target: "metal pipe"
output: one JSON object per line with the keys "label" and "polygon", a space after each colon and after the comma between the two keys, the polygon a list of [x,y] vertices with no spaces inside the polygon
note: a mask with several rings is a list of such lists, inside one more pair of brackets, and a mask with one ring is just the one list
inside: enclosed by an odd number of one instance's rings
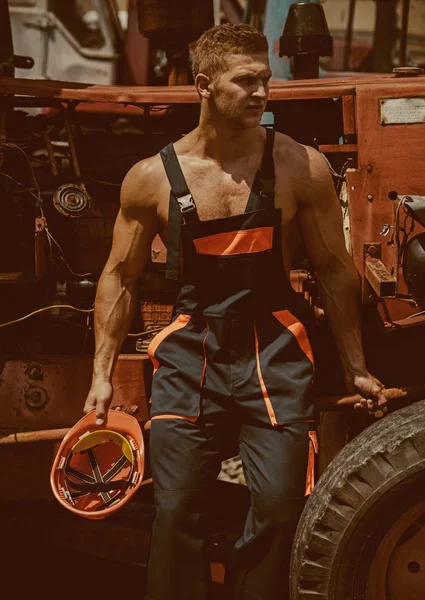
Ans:
{"label": "metal pipe", "polygon": [[187,45],[182,45],[179,47],[172,46],[167,49],[167,56],[169,72],[168,81],[168,85],[171,86],[187,85],[189,81],[189,70],[188,66],[189,52]]}
{"label": "metal pipe", "polygon": [[49,135],[48,135],[46,131],[43,136],[43,137],[48,155],[49,160],[53,176],[57,177],[58,175],[58,170],[54,155],[54,153],[53,149]]}
{"label": "metal pipe", "polygon": [[398,0],[377,0],[376,5],[376,16],[372,54],[373,58],[373,71],[379,73],[392,72],[393,64],[392,54],[395,38],[396,40],[396,12]]}
{"label": "metal pipe", "polygon": [[[363,397],[359,394],[348,396],[338,396],[317,398],[316,405],[320,411],[324,411],[345,410],[343,409],[353,408],[355,404],[359,402]],[[408,402],[414,402],[425,398],[425,385],[419,385],[417,386],[411,386],[396,388],[389,388],[384,390],[383,392],[387,399],[387,400],[392,401],[400,400],[402,398]]]}
{"label": "metal pipe", "polygon": [[410,0],[402,0],[402,19],[401,23],[400,44],[400,49],[399,56],[400,66],[406,66],[407,62],[407,44],[408,30],[408,26],[410,7]]}
{"label": "metal pipe", "polygon": [[0,437],[0,444],[8,444],[23,443],[45,441],[58,441],[62,440],[71,428],[64,428],[62,429],[43,430],[24,432],[18,432]]}
{"label": "metal pipe", "polygon": [[14,55],[12,35],[9,12],[9,8],[7,0],[0,0],[0,75],[14,76]]}
{"label": "metal pipe", "polygon": [[68,141],[69,147],[73,169],[76,177],[79,181],[81,178],[81,172],[79,162],[75,145],[74,135],[73,134],[72,125],[67,117],[65,121],[65,125]]}
{"label": "metal pipe", "polygon": [[346,35],[344,53],[343,70],[346,71],[349,69],[351,47],[352,43],[352,39],[354,19],[355,14],[356,0],[350,0],[349,13]]}
{"label": "metal pipe", "polygon": [[319,55],[301,54],[296,54],[293,58],[293,66],[292,70],[293,74],[295,80],[306,79],[314,79],[318,78],[319,74]]}

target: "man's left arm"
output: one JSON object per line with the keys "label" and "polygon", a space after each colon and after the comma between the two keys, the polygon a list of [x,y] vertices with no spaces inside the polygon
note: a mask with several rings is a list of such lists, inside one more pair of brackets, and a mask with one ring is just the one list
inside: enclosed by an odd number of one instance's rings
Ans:
{"label": "man's left arm", "polygon": [[343,228],[342,212],[328,166],[320,153],[311,148],[306,148],[309,157],[307,169],[300,176],[296,185],[298,219],[302,236],[310,258],[317,275],[319,289],[326,315],[329,321],[338,347],[346,381],[349,391],[356,389],[364,398],[355,408],[376,409],[377,404],[380,408],[385,407],[386,399],[382,392],[384,386],[369,373],[366,367],[361,336],[360,299],[360,290],[359,275],[351,258],[346,249]]}

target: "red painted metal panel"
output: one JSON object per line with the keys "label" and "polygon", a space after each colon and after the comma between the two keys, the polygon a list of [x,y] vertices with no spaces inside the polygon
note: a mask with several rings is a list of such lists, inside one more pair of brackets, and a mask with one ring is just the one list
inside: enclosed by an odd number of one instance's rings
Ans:
{"label": "red painted metal panel", "polygon": [[[68,82],[24,79],[3,77],[0,82],[0,91],[4,94],[14,94],[52,98],[99,102],[113,102],[124,103],[128,102],[165,104],[170,103],[199,103],[199,97],[194,86],[124,86],[100,85]],[[376,89],[378,85],[383,93],[404,95],[406,90],[414,92],[424,87],[425,76],[401,78],[390,75],[363,74],[347,77],[326,78],[314,80],[286,81],[272,81],[270,88],[270,101],[290,99],[299,99],[337,97],[355,94],[359,88],[368,87]]]}
{"label": "red painted metal panel", "polygon": [[[395,224],[394,203],[388,197],[389,191],[395,191],[400,194],[410,194],[425,195],[425,184],[423,162],[425,154],[425,124],[393,125],[380,125],[380,99],[425,96],[425,78],[419,78],[416,82],[406,81],[402,86],[385,83],[381,85],[367,86],[359,86],[356,91],[356,114],[358,153],[358,170],[347,173],[347,179],[353,254],[359,272],[363,274],[364,262],[364,243],[381,243],[383,262],[390,273],[396,266],[394,246],[390,243]],[[405,303],[387,302],[391,309],[392,319],[401,318],[415,311]],[[386,237],[380,234],[386,224],[390,226],[390,232]]]}
{"label": "red painted metal panel", "polygon": [[[33,431],[39,429],[49,429],[69,427],[82,417],[84,402],[90,387],[92,372],[92,357],[87,356],[61,356],[43,357],[37,360],[8,360],[4,362],[0,374],[0,420],[2,433],[6,434],[15,431]],[[114,394],[113,405],[121,405],[125,408],[138,406],[137,418],[141,421],[148,420],[148,392],[152,370],[150,361],[146,355],[120,355],[116,365],[113,378]]]}

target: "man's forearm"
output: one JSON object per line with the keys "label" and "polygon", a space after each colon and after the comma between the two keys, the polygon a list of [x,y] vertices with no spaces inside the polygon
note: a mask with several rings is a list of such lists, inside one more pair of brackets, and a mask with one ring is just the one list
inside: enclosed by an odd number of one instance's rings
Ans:
{"label": "man's forearm", "polygon": [[367,372],[362,345],[360,309],[360,288],[358,274],[352,261],[347,256],[347,260],[339,260],[334,266],[330,266],[318,276],[320,292],[326,315],[330,323],[338,348],[346,380],[352,383],[356,375],[363,375]]}
{"label": "man's forearm", "polygon": [[134,310],[136,280],[129,282],[123,282],[119,272],[105,270],[99,281],[95,304],[95,311],[94,315],[96,348],[93,371],[93,380],[111,380],[113,369],[122,345],[126,337],[130,327]]}

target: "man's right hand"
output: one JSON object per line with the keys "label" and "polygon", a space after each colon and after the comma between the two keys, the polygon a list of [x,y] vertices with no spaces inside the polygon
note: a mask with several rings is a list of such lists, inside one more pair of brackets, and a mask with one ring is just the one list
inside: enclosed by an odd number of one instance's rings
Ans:
{"label": "man's right hand", "polygon": [[88,413],[95,409],[96,411],[96,424],[101,425],[105,423],[107,411],[111,403],[113,396],[113,388],[111,383],[107,380],[93,382],[85,403],[84,409],[84,413]]}

